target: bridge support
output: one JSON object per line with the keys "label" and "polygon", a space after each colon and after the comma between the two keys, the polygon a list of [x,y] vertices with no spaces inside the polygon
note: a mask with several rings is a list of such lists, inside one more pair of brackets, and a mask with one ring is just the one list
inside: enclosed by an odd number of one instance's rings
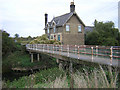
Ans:
{"label": "bridge support", "polygon": [[63,70],[63,67],[62,62],[59,62],[59,70]]}
{"label": "bridge support", "polygon": [[37,55],[37,60],[39,61],[40,60],[39,56],[39,52]]}
{"label": "bridge support", "polygon": [[33,53],[31,53],[31,63],[33,63]]}

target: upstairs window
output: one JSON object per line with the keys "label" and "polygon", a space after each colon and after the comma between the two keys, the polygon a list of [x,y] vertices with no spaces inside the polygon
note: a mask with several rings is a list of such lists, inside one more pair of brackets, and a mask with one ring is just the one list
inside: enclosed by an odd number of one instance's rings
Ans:
{"label": "upstairs window", "polygon": [[70,31],[70,28],[69,27],[71,26],[67,25],[66,26],[66,31]]}
{"label": "upstairs window", "polygon": [[56,30],[56,29],[54,26],[53,30],[54,28],[54,34]]}
{"label": "upstairs window", "polygon": [[78,32],[82,32],[82,29],[80,24],[78,27]]}
{"label": "upstairs window", "polygon": [[47,30],[47,33],[49,33],[49,27]]}

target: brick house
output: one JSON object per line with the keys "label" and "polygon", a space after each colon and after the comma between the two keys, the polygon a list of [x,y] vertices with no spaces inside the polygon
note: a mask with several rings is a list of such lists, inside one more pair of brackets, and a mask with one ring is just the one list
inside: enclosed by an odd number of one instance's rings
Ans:
{"label": "brick house", "polygon": [[79,17],[75,11],[75,7],[74,2],[71,2],[70,8],[70,12],[66,14],[56,17],[55,17],[50,21],[52,22],[48,22],[48,14],[45,14],[45,33],[48,37],[48,39],[53,40],[59,40],[62,44],[67,45],[67,44],[70,45],[84,45],[84,31],[85,25]]}

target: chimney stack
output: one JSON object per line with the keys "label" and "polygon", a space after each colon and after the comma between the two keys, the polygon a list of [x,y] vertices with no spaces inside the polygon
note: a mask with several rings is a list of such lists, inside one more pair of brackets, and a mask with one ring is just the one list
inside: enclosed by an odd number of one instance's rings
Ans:
{"label": "chimney stack", "polygon": [[71,2],[70,8],[70,12],[74,12],[75,11],[75,7],[74,2]]}
{"label": "chimney stack", "polygon": [[45,28],[46,26],[46,25],[48,21],[48,15],[49,14],[45,13]]}

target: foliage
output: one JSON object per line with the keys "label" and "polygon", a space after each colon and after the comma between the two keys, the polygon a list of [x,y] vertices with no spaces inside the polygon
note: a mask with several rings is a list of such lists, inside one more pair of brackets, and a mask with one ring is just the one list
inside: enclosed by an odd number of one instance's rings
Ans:
{"label": "foliage", "polygon": [[61,44],[59,41],[55,40],[48,40],[47,36],[45,34],[43,35],[38,37],[30,42],[30,44]]}
{"label": "foliage", "polygon": [[16,34],[14,35],[16,39],[17,38],[19,37],[19,34]]}
{"label": "foliage", "polygon": [[15,43],[13,38],[11,38],[9,34],[7,32],[3,31],[2,32],[2,56],[3,58],[7,56],[8,54],[12,53],[17,50],[20,50],[21,48],[19,43]]}
{"label": "foliage", "polygon": [[118,29],[114,28],[114,23],[112,22],[108,22],[102,23],[104,22],[99,22],[96,20],[95,19],[93,32],[87,32],[85,39],[85,43],[88,45],[99,45],[112,46],[116,46],[120,45],[120,33]]}
{"label": "foliage", "polygon": [[38,84],[39,86],[39,84],[53,81],[57,78],[55,77],[59,77],[59,76],[64,74],[64,72],[59,70],[58,68],[52,68],[50,69],[41,71],[41,72],[36,73],[29,76],[24,76],[17,80],[15,80],[12,82],[6,81],[8,82],[6,82],[4,87],[9,88],[32,88],[34,85],[34,88],[36,84],[37,85]]}

